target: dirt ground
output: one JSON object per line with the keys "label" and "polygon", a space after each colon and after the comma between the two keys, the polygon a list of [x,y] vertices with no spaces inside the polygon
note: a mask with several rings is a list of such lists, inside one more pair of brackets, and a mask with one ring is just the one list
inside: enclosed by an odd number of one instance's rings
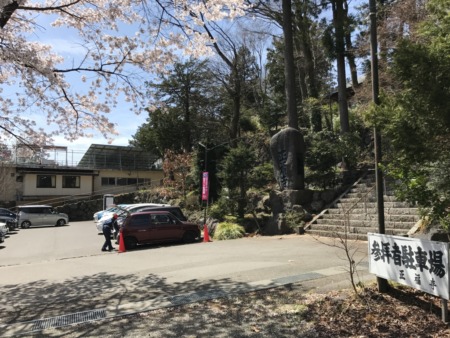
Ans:
{"label": "dirt ground", "polygon": [[329,291],[325,293],[311,293],[296,285],[282,287],[175,307],[165,308],[112,320],[99,321],[43,331],[29,337],[356,337],[360,338],[373,337],[450,337],[450,328],[441,319],[440,299],[422,292],[403,286],[396,286],[387,293],[379,293],[375,285],[366,286],[356,297],[354,290]]}

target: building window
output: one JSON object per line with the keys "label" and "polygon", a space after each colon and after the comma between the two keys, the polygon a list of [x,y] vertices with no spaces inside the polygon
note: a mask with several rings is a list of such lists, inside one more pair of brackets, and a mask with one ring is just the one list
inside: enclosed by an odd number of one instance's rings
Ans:
{"label": "building window", "polygon": [[56,188],[56,176],[54,175],[37,175],[37,188]]}
{"label": "building window", "polygon": [[[119,177],[115,178],[111,177],[103,177],[102,176],[101,181],[102,186],[113,186],[117,185],[118,186],[135,185],[140,182],[141,179],[133,178]],[[151,180],[146,179],[149,181]]]}
{"label": "building window", "polygon": [[123,186],[127,185],[127,178],[117,178],[117,185],[119,185]]}
{"label": "building window", "polygon": [[63,176],[63,183],[62,187],[65,188],[80,188],[80,176]]}
{"label": "building window", "polygon": [[104,186],[115,186],[115,178],[113,177],[102,177],[101,180],[101,185]]}

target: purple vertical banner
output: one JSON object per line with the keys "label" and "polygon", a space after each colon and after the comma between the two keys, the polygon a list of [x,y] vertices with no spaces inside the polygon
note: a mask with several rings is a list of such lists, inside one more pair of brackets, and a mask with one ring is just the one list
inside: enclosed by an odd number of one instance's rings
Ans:
{"label": "purple vertical banner", "polygon": [[202,201],[206,201],[208,200],[209,190],[209,185],[208,172],[203,172],[202,177]]}

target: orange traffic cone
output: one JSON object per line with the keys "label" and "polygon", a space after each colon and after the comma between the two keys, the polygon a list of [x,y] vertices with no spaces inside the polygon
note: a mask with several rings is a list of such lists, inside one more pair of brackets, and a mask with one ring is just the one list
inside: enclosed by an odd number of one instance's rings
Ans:
{"label": "orange traffic cone", "polygon": [[204,229],[203,242],[210,242],[209,234],[208,232],[208,228],[206,224],[204,225]]}
{"label": "orange traffic cone", "polygon": [[122,234],[120,234],[119,237],[119,253],[127,252],[126,251],[124,241]]}

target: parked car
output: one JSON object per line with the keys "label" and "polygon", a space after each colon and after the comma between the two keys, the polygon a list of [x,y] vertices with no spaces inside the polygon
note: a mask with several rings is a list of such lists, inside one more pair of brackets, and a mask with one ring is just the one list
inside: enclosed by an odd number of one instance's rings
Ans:
{"label": "parked car", "polygon": [[0,236],[4,237],[2,238],[4,239],[8,233],[9,230],[5,222],[0,222]]}
{"label": "parked car", "polygon": [[[136,212],[157,211],[166,211],[171,213],[175,216],[181,221],[187,221],[187,219],[184,215],[180,207],[176,206],[164,205],[166,206],[160,206],[146,207],[142,209],[140,209]],[[126,218],[126,215],[122,217],[119,217],[117,221],[119,228],[121,227],[123,223]]]}
{"label": "parked car", "polygon": [[5,222],[7,227],[8,227],[9,231],[13,231],[18,228],[17,215],[13,212],[5,208],[0,208],[0,222]]}
{"label": "parked car", "polygon": [[171,206],[167,204],[145,203],[141,203],[137,204],[130,204],[123,207],[117,208],[120,209],[113,212],[105,212],[102,217],[102,218],[97,221],[96,225],[98,233],[103,233],[103,225],[105,221],[109,221],[113,216],[114,214],[118,214],[118,224],[121,224],[128,214],[139,211],[144,208],[152,207]]}
{"label": "parked car", "polygon": [[0,243],[3,243],[5,239],[5,235],[3,235],[3,232],[0,232]]}
{"label": "parked car", "polygon": [[69,218],[67,214],[57,212],[52,206],[48,205],[27,205],[23,206],[17,206],[18,224],[23,228],[29,228],[30,226],[53,225],[58,226],[62,226],[69,223]]}
{"label": "parked car", "polygon": [[186,243],[190,243],[194,242],[200,238],[200,230],[197,224],[188,222],[184,222],[180,220],[171,213],[166,211],[149,211],[134,213],[127,216],[120,230],[120,236],[122,236],[126,249],[133,249],[140,244],[167,242],[182,241]]}
{"label": "parked car", "polygon": [[171,205],[167,206],[149,207],[144,208],[139,210],[139,212],[154,211],[166,211],[171,213],[176,216],[179,220],[183,221],[187,221],[187,219],[183,213],[180,207],[176,206],[169,206]]}
{"label": "parked car", "polygon": [[122,208],[125,208],[129,205],[127,204],[121,204],[116,206],[112,206],[104,210],[101,210],[95,213],[94,213],[93,217],[94,221],[95,222],[99,221],[103,216],[105,213],[109,213],[113,214],[118,211]]}

